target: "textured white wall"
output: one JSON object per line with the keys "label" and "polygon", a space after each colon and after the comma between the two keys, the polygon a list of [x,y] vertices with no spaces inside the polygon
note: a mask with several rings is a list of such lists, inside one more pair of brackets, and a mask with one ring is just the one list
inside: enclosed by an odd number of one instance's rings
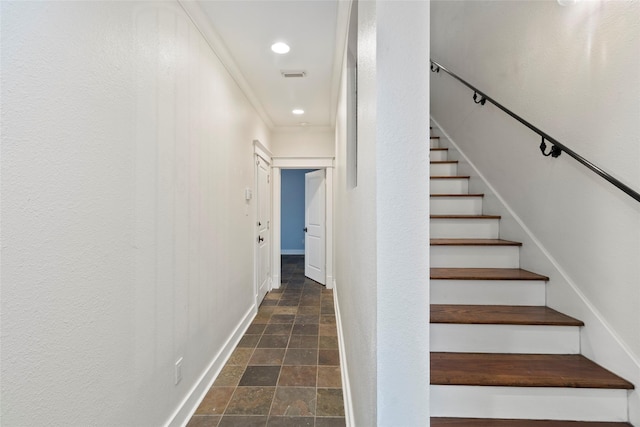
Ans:
{"label": "textured white wall", "polygon": [[[2,243],[2,425],[121,426],[155,426],[165,424],[224,345],[253,303],[253,206],[244,204],[244,188],[253,186],[252,139],[268,144],[268,130],[179,5],[169,2],[2,2]],[[174,362],[184,356],[182,382],[174,387]]]}
{"label": "textured white wall", "polygon": [[[599,165],[636,189],[640,190],[640,21],[640,1],[582,1],[571,7],[561,7],[557,2],[433,1],[432,6],[432,57],[577,152]],[[548,288],[548,304],[588,321],[582,336],[582,348],[586,354],[630,377],[637,385],[640,380],[640,221],[640,204],[578,164],[565,154],[555,160],[541,157],[538,148],[540,138],[491,106],[480,107],[473,104],[469,90],[441,73],[432,75],[432,114],[485,176],[539,242],[558,268],[542,260],[531,245],[523,247],[523,266],[553,276]],[[640,422],[640,401],[636,398],[636,422]],[[632,363],[630,369],[624,368],[623,358]],[[508,239],[508,227],[500,229]],[[619,340],[611,346],[608,339]]]}
{"label": "textured white wall", "polygon": [[335,132],[330,129],[307,127],[299,127],[301,128],[274,129],[271,139],[272,147],[272,152],[275,157],[334,157],[335,153]]}
{"label": "textured white wall", "polygon": [[429,116],[428,93],[429,6],[427,2],[359,2],[358,85],[358,185],[353,190],[348,186],[346,168],[346,81],[343,77],[336,133],[336,285],[343,331],[355,423],[364,426],[427,425],[429,416],[429,341],[428,324],[429,232],[428,225],[429,183],[428,143]]}
{"label": "textured white wall", "polygon": [[345,347],[344,357],[348,370],[354,419],[357,426],[375,426],[377,416],[376,369],[377,358],[376,349],[377,260],[376,255],[376,184],[375,113],[376,109],[375,86],[375,51],[376,45],[375,2],[360,2],[359,20],[358,109],[358,186],[352,190],[347,181],[347,147],[346,98],[346,58],[343,64],[342,83],[336,125],[336,153],[334,189],[334,215],[335,281]]}
{"label": "textured white wall", "polygon": [[429,420],[429,199],[429,80],[425,77],[429,72],[429,2],[401,2],[379,1],[377,11],[377,80],[376,145],[377,249],[377,275],[378,426],[425,426]]}

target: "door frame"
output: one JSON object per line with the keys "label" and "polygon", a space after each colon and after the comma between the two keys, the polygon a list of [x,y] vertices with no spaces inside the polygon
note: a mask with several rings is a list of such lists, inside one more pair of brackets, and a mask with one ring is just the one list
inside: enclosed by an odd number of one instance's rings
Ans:
{"label": "door frame", "polygon": [[252,226],[253,228],[253,238],[252,243],[254,246],[254,267],[253,278],[254,276],[253,297],[256,309],[262,301],[258,301],[258,292],[260,284],[258,276],[259,272],[259,248],[256,244],[259,235],[259,231],[256,222],[259,215],[258,191],[259,190],[257,164],[258,158],[262,158],[267,164],[267,168],[270,178],[270,193],[268,196],[272,204],[271,206],[268,231],[267,230],[268,237],[272,243],[271,246],[267,246],[268,256],[270,259],[268,264],[271,268],[270,278],[268,279],[267,292],[273,289],[274,278],[273,271],[273,262],[274,258],[273,245],[273,239],[275,234],[273,231],[273,194],[274,182],[272,170],[273,158],[271,152],[258,140],[253,140],[254,149],[254,153],[252,157],[254,164],[254,194],[252,198],[256,201],[253,216]]}
{"label": "door frame", "polygon": [[333,289],[334,280],[333,273],[333,182],[334,157],[272,157],[271,169],[273,202],[272,207],[272,242],[273,246],[272,253],[272,289],[279,288],[281,283],[281,169],[325,169],[325,192],[326,210],[325,241],[326,285],[327,289]]}

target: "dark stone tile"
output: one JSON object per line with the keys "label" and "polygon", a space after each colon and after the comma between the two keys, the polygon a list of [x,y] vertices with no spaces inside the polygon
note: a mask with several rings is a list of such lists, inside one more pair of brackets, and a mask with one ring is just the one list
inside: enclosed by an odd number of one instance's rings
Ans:
{"label": "dark stone tile", "polygon": [[273,306],[278,305],[278,300],[272,299],[264,299],[261,304],[260,307],[263,308],[261,307]]}
{"label": "dark stone tile", "polygon": [[266,427],[313,427],[315,418],[311,416],[312,417],[301,417],[279,416],[270,416]]}
{"label": "dark stone tile", "polygon": [[328,365],[339,366],[340,363],[339,352],[338,350],[328,350],[324,349],[319,351],[318,365]]}
{"label": "dark stone tile", "polygon": [[294,324],[292,332],[293,335],[318,335],[319,327],[318,329],[319,324]]}
{"label": "dark stone tile", "polygon": [[281,366],[284,359],[285,351],[284,347],[283,349],[276,348],[256,348],[248,363],[250,365],[262,365],[260,366],[276,365]]}
{"label": "dark stone tile", "polygon": [[289,335],[291,331],[293,325],[289,324],[271,323],[265,328],[264,333],[266,335]]}
{"label": "dark stone tile", "polygon": [[298,311],[298,307],[292,306],[277,306],[273,314],[273,315],[280,314],[291,314],[295,315]]}
{"label": "dark stone tile", "polygon": [[299,386],[314,387],[316,386],[317,366],[283,366],[280,375],[278,382],[278,386]]}
{"label": "dark stone tile", "polygon": [[320,323],[320,317],[316,314],[298,314],[295,318],[295,324],[316,324]]}
{"label": "dark stone tile", "polygon": [[307,348],[314,349],[318,348],[318,336],[314,335],[313,336],[299,335],[292,335],[289,341],[288,348]]}
{"label": "dark stone tile", "polygon": [[278,305],[281,306],[298,306],[300,302],[299,299],[287,299],[283,298],[279,301]]}
{"label": "dark stone tile", "polygon": [[261,335],[244,335],[239,342],[238,347],[243,348],[252,348],[256,347],[256,346],[259,341],[261,337]]}
{"label": "dark stone tile", "polygon": [[341,374],[340,366],[318,366],[317,387],[334,388],[342,388]]}
{"label": "dark stone tile", "polygon": [[320,304],[320,296],[304,296],[300,299],[299,304],[301,306],[316,306]]}
{"label": "dark stone tile", "polygon": [[233,387],[237,386],[240,379],[244,373],[245,367],[243,366],[225,365],[219,374],[215,381],[213,385],[217,387]]}
{"label": "dark stone tile", "polygon": [[276,323],[287,324],[293,324],[296,316],[292,314],[273,314],[270,320],[270,324]]}
{"label": "dark stone tile", "polygon": [[226,364],[229,365],[246,366],[254,350],[253,348],[241,348],[239,347],[234,350]]}
{"label": "dark stone tile", "polygon": [[315,421],[315,427],[346,427],[346,421],[344,417],[317,417]]}
{"label": "dark stone tile", "polygon": [[317,404],[316,415],[321,416],[327,416],[344,417],[344,407],[342,390],[337,388],[321,388],[317,389]]}
{"label": "dark stone tile", "polygon": [[246,369],[239,382],[239,386],[275,386],[277,382],[280,371],[280,366],[253,366],[249,365]]}
{"label": "dark stone tile", "polygon": [[253,323],[246,329],[248,330],[244,333],[246,334],[251,335],[259,335],[263,333],[267,325],[264,323]]}
{"label": "dark stone tile", "polygon": [[186,427],[217,427],[221,418],[223,418],[219,415],[194,415],[187,424]]}
{"label": "dark stone tile", "polygon": [[290,348],[287,349],[283,365],[317,365],[318,359],[318,351],[315,349],[294,349]]}
{"label": "dark stone tile", "polygon": [[[261,312],[259,311],[256,315],[253,320],[253,323],[268,323],[269,320],[273,312],[269,311],[270,312]],[[270,307],[268,308],[272,308],[274,307]]]}
{"label": "dark stone tile", "polygon": [[327,325],[336,325],[336,320],[335,315],[321,315],[320,318],[320,324]]}
{"label": "dark stone tile", "polygon": [[323,324],[319,325],[319,335],[324,336],[337,336],[337,330],[336,325],[321,325]]}
{"label": "dark stone tile", "polygon": [[197,415],[207,415],[222,414],[231,398],[235,389],[234,387],[211,387],[194,413]]}
{"label": "dark stone tile", "polygon": [[229,415],[225,415],[221,420],[218,427],[265,427],[267,422],[268,416],[245,416]]}
{"label": "dark stone tile", "polygon": [[275,290],[272,290],[266,294],[264,300],[277,300],[281,298],[282,293],[280,292],[275,292]]}
{"label": "dark stone tile", "polygon": [[[275,387],[237,387],[228,405],[224,415],[268,415],[272,400],[275,393]],[[266,418],[263,423],[266,425]]]}
{"label": "dark stone tile", "polygon": [[322,305],[321,310],[321,314],[335,314],[335,310],[332,304],[331,306],[328,305]]}
{"label": "dark stone tile", "polygon": [[303,387],[278,387],[276,391],[269,415],[304,416],[315,415],[316,397],[316,389]]}
{"label": "dark stone tile", "polygon": [[297,314],[302,315],[312,314],[319,315],[321,310],[322,309],[318,306],[299,306],[297,310]]}
{"label": "dark stone tile", "polygon": [[258,343],[257,348],[286,348],[288,343],[289,335],[264,335]]}
{"label": "dark stone tile", "polygon": [[258,314],[272,314],[274,311],[275,310],[275,306],[263,306],[261,305],[258,310]]}
{"label": "dark stone tile", "polygon": [[338,341],[337,336],[320,336],[319,339],[319,348],[322,349],[338,349]]}

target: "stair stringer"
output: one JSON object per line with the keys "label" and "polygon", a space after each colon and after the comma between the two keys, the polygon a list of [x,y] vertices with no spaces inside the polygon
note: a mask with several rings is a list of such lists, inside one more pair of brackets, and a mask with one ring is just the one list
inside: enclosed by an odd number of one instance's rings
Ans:
{"label": "stair stringer", "polygon": [[[585,323],[580,332],[580,346],[581,354],[634,384],[640,387],[640,357],[634,354],[561,266],[497,191],[435,119],[431,117],[434,135],[440,136],[440,147],[449,149],[448,160],[458,160],[458,175],[470,175],[469,186],[469,193],[484,193],[483,207],[484,213],[501,215],[500,226],[500,238],[522,242],[520,257],[520,268],[543,273],[550,278],[546,286],[546,303],[549,307],[579,319]],[[628,392],[629,423],[640,426],[640,390],[636,389]]]}

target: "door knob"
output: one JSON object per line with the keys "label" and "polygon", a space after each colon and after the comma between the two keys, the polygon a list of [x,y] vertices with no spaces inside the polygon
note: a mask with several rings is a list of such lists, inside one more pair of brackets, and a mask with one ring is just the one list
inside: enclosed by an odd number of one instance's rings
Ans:
{"label": "door knob", "polygon": [[303,231],[306,233],[308,230],[306,226]]}
{"label": "door knob", "polygon": [[258,240],[259,243],[264,241],[264,239],[260,236],[259,235]]}

